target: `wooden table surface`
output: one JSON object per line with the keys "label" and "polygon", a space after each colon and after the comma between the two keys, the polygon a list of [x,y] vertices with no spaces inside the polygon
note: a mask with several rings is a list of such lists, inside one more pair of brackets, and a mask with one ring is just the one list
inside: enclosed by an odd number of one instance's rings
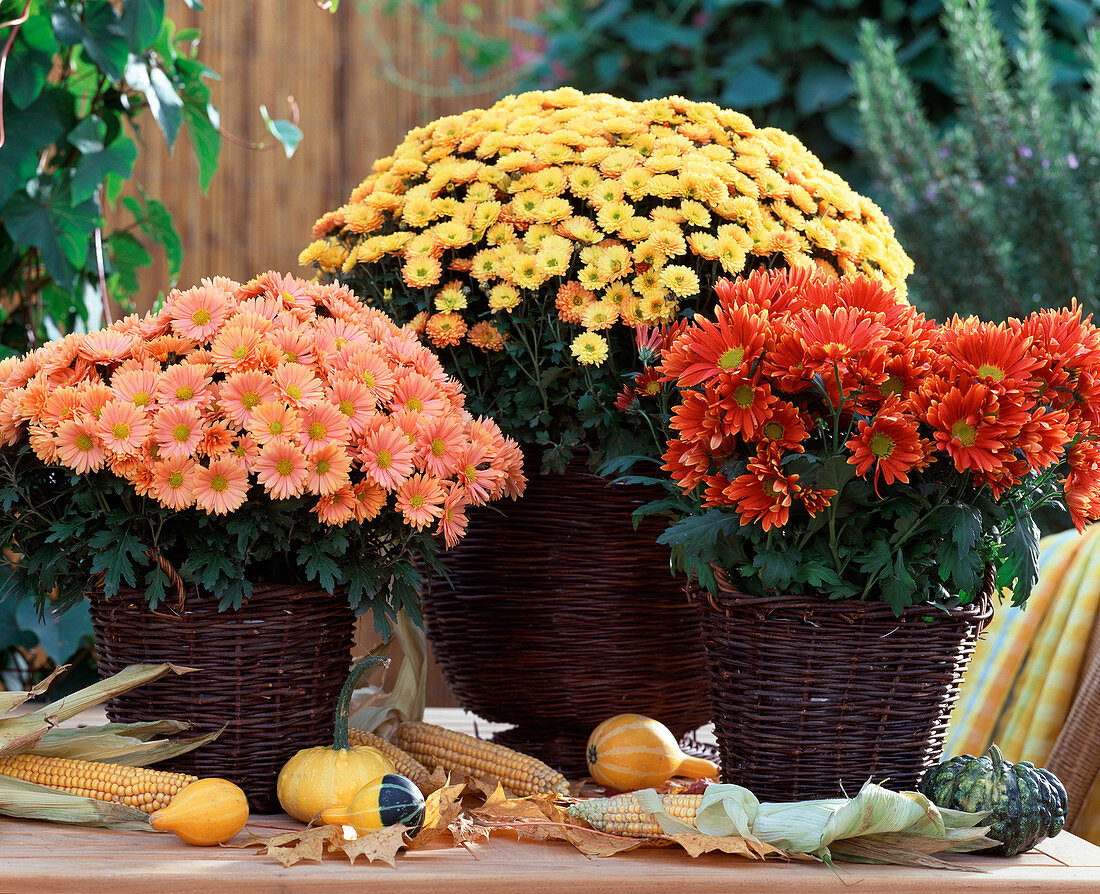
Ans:
{"label": "wooden table surface", "polygon": [[[837,873],[822,864],[759,862],[713,853],[694,859],[676,848],[646,849],[604,858],[585,857],[564,842],[521,841],[509,832],[495,832],[488,843],[471,846],[471,851],[452,846],[448,835],[436,846],[398,853],[397,868],[360,859],[352,866],[343,855],[327,856],[322,863],[302,863],[286,868],[250,849],[192,847],[168,833],[124,832],[0,818],[0,892],[39,894],[167,894],[234,890],[240,894],[271,892],[439,892],[445,894],[517,892],[606,894],[767,890],[769,894],[831,892],[907,892],[1010,891],[1059,892],[1100,892],[1100,849],[1065,832],[1029,853],[1011,858],[956,856],[951,860],[987,870],[981,873],[850,864],[839,864]],[[297,825],[284,815],[253,820],[285,826]]]}

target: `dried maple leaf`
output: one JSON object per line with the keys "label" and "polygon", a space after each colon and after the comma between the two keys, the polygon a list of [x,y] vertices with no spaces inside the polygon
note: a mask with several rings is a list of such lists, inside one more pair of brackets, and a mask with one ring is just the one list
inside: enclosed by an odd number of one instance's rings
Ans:
{"label": "dried maple leaf", "polygon": [[364,856],[371,862],[380,860],[396,868],[396,853],[406,845],[404,835],[408,828],[399,824],[359,836],[351,840],[340,840],[333,842],[334,848],[344,852],[353,865],[357,857]]}
{"label": "dried maple leaf", "polygon": [[[480,824],[467,813],[460,813],[458,817],[448,826],[448,830],[451,834],[456,844],[464,846],[469,843],[487,842],[490,836],[490,829]],[[476,853],[469,851],[476,857]]]}
{"label": "dried maple leaf", "polygon": [[425,816],[420,831],[408,843],[410,848],[419,848],[434,840],[449,828],[462,811],[462,796],[466,786],[461,783],[445,786],[431,793],[425,800]]}
{"label": "dried maple leaf", "polygon": [[343,832],[340,826],[325,825],[269,836],[251,836],[245,840],[228,845],[232,847],[256,847],[263,848],[268,856],[275,857],[285,868],[303,860],[319,862],[323,859],[326,844],[331,845],[343,839]]}

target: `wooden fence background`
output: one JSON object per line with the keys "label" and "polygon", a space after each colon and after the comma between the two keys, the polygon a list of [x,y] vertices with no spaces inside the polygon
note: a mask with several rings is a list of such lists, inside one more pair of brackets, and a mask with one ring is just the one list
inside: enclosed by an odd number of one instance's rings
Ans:
{"label": "wooden fence background", "polygon": [[[199,190],[195,164],[184,136],[170,157],[151,120],[134,177],[154,197],[164,202],[173,216],[186,253],[179,285],[187,288],[204,276],[225,275],[242,281],[269,269],[305,275],[296,258],[309,241],[312,224],[321,214],[344,203],[352,189],[369,173],[372,161],[389,154],[408,130],[440,116],[490,104],[506,91],[506,83],[482,83],[477,93],[452,84],[457,69],[455,49],[433,40],[426,26],[410,15],[384,16],[382,0],[345,0],[335,15],[320,11],[311,0],[222,0],[208,4],[201,14],[190,11],[182,2],[168,3],[168,13],[180,27],[197,27],[203,32],[198,57],[222,78],[211,83],[212,100],[220,110],[222,128],[243,139],[271,141],[257,109],[264,103],[273,117],[289,117],[287,97],[292,95],[299,108],[303,142],[289,161],[277,143],[272,151],[251,151],[223,141],[220,164],[206,196]],[[521,41],[525,39],[512,20],[533,17],[540,0],[477,0],[486,32]],[[168,281],[162,257],[154,268],[145,273],[139,310],[147,310]],[[428,686],[428,704],[449,706],[455,703],[433,663]],[[360,624],[359,651],[378,642],[368,615]],[[461,2],[440,3],[439,18],[454,22]]]}

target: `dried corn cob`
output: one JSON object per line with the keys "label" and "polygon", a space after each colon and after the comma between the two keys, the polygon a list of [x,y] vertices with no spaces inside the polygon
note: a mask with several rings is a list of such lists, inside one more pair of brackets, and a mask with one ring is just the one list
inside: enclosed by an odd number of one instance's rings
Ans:
{"label": "dried corn cob", "polygon": [[425,766],[409,754],[390,742],[372,733],[351,728],[349,732],[349,743],[354,746],[367,745],[376,748],[389,758],[394,765],[397,772],[407,778],[423,790],[431,785],[430,780],[431,774]]}
{"label": "dried corn cob", "polygon": [[121,803],[147,813],[152,813],[168,805],[172,798],[198,777],[179,773],[91,761],[23,754],[0,757],[0,774],[40,785],[99,800]]}
{"label": "dried corn cob", "polygon": [[[664,833],[652,814],[642,811],[633,792],[607,798],[596,798],[576,803],[567,809],[567,813],[586,822],[596,830],[632,837],[646,838],[662,836]],[[703,795],[661,795],[661,801],[665,811],[683,822],[694,824],[695,816]]]}
{"label": "dried corn cob", "polygon": [[497,744],[478,739],[463,733],[421,722],[407,722],[398,726],[394,743],[428,767],[439,766],[450,772],[460,772],[471,776],[494,778],[514,794],[522,796],[551,793],[568,793],[568,784],[562,775],[537,759]]}

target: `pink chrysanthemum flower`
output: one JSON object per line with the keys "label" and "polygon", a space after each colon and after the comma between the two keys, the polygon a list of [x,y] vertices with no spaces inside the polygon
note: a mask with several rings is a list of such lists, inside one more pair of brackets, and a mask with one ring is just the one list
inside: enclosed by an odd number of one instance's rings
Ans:
{"label": "pink chrysanthemum flower", "polygon": [[322,382],[307,367],[299,364],[282,364],[274,370],[273,377],[279,392],[287,403],[296,408],[300,408],[323,400],[324,394]]}
{"label": "pink chrysanthemum flower", "polygon": [[322,523],[333,526],[340,526],[356,519],[357,499],[350,485],[346,485],[332,493],[320,496],[315,508],[315,512],[318,518]]}
{"label": "pink chrysanthemum flower", "polygon": [[170,319],[173,331],[179,336],[192,339],[200,343],[206,342],[221,328],[227,317],[230,305],[225,293],[221,288],[200,286],[183,291],[173,290],[166,303],[165,311]]}
{"label": "pink chrysanthemum flower", "polygon": [[235,433],[223,422],[219,420],[211,423],[204,429],[202,438],[197,446],[197,453],[201,456],[209,458],[216,458],[228,452],[233,444]]}
{"label": "pink chrysanthemum flower", "polygon": [[365,436],[360,455],[363,471],[374,481],[388,490],[395,490],[415,468],[415,451],[413,446],[405,435],[388,425],[383,425]]}
{"label": "pink chrysanthemum flower", "polygon": [[395,495],[396,505],[408,523],[419,530],[427,526],[442,515],[444,502],[446,494],[439,480],[422,474],[415,474],[406,479],[398,488]]}
{"label": "pink chrysanthemum flower", "polygon": [[161,409],[156,415],[153,425],[153,436],[163,458],[193,455],[203,433],[202,421],[198,412],[193,406],[169,406]]}
{"label": "pink chrysanthemum flower", "polygon": [[260,450],[259,446],[249,434],[244,434],[239,436],[231,447],[230,452],[237,461],[248,471],[252,471],[259,456]]}
{"label": "pink chrysanthemum flower", "polygon": [[313,452],[334,443],[341,446],[347,441],[349,434],[348,420],[338,409],[328,402],[322,401],[306,408],[300,412],[300,441],[306,452]]}
{"label": "pink chrysanthemum flower", "polygon": [[296,328],[281,328],[273,332],[271,337],[282,353],[284,362],[311,365],[314,360],[313,352],[314,344],[313,338],[307,330]]}
{"label": "pink chrysanthemum flower", "polygon": [[112,376],[110,384],[113,397],[117,400],[126,402],[143,409],[151,407],[154,403],[158,382],[157,374],[153,369],[139,368],[124,371],[120,369]]}
{"label": "pink chrysanthemum flower", "polygon": [[349,431],[355,436],[360,436],[366,431],[369,419],[373,416],[375,407],[375,398],[361,381],[342,375],[331,381],[327,394],[328,400],[346,420]]}
{"label": "pink chrysanthemum flower", "polygon": [[254,410],[262,404],[276,399],[277,393],[274,381],[266,374],[258,370],[251,370],[230,374],[220,386],[218,393],[218,401],[228,420],[235,425],[242,427],[247,426]]}
{"label": "pink chrysanthemum flower", "polygon": [[98,421],[98,431],[106,447],[116,454],[127,455],[139,452],[153,427],[146,412],[129,403],[113,399],[104,406]]}
{"label": "pink chrysanthemum flower", "polygon": [[98,433],[95,420],[85,415],[63,421],[58,428],[57,449],[58,459],[66,466],[81,474],[99,469],[103,466],[106,456],[103,443]]}
{"label": "pink chrysanthemum flower", "polygon": [[263,336],[255,329],[248,326],[240,325],[234,320],[219,332],[212,343],[210,351],[211,361],[219,372],[228,373],[257,368],[260,364],[260,355],[258,350]]}
{"label": "pink chrysanthemum flower", "polygon": [[347,358],[346,372],[362,383],[378,404],[388,404],[392,397],[396,378],[386,360],[374,348],[357,350]]}
{"label": "pink chrysanthemum flower", "polygon": [[112,363],[128,357],[137,338],[131,334],[125,334],[116,330],[108,329],[88,333],[84,335],[78,349],[80,356],[96,364]]}
{"label": "pink chrysanthemum flower", "polygon": [[112,397],[110,389],[99,381],[81,384],[78,388],[80,392],[80,407],[83,412],[98,420],[104,407]]}
{"label": "pink chrysanthemum flower", "polygon": [[354,485],[352,489],[356,499],[355,514],[356,520],[361,523],[375,518],[386,504],[387,492],[381,487],[373,482],[364,480]]}
{"label": "pink chrysanthemum flower", "polygon": [[295,439],[300,431],[299,417],[295,410],[276,400],[277,401],[266,401],[255,409],[247,424],[249,432],[259,445],[264,445],[275,439]]}
{"label": "pink chrysanthemum flower", "polygon": [[341,443],[330,443],[310,453],[308,465],[307,489],[312,493],[321,495],[333,493],[348,484],[351,460]]}
{"label": "pink chrysanthemum flower", "polygon": [[36,456],[45,463],[52,464],[58,460],[57,439],[52,431],[44,425],[32,425],[29,430],[29,443]]}
{"label": "pink chrysanthemum flower", "polygon": [[158,403],[167,406],[175,406],[192,407],[201,410],[212,398],[210,370],[205,365],[181,363],[167,367],[160,377],[155,396]]}
{"label": "pink chrysanthemum flower", "polygon": [[196,467],[194,488],[196,504],[209,513],[224,514],[234,511],[246,501],[248,486],[248,474],[235,459],[223,457],[212,461],[208,467],[200,466]]}
{"label": "pink chrysanthemum flower", "polygon": [[440,478],[448,477],[459,468],[460,453],[467,440],[460,419],[455,416],[439,416],[428,421],[418,432],[417,444],[419,451],[419,461],[428,473]]}
{"label": "pink chrysanthemum flower", "polygon": [[194,477],[196,466],[195,461],[189,457],[177,456],[156,463],[153,470],[153,495],[165,507],[178,511],[189,507],[194,504]]}
{"label": "pink chrysanthemum flower", "polygon": [[481,505],[491,500],[494,491],[498,492],[504,475],[501,471],[488,464],[491,454],[487,448],[478,444],[472,444],[461,452],[458,459],[458,467],[456,478],[463,488],[469,502],[475,505]]}
{"label": "pink chrysanthemum flower", "polygon": [[81,410],[81,394],[76,388],[69,386],[62,386],[53,391],[47,398],[42,416],[42,421],[56,430],[62,421],[74,419]]}
{"label": "pink chrysanthemum flower", "polygon": [[296,444],[282,439],[267,443],[262,449],[254,467],[258,481],[274,499],[287,499],[298,496],[303,492],[308,473],[306,455]]}
{"label": "pink chrysanthemum flower", "polygon": [[409,372],[399,380],[394,389],[394,395],[390,405],[392,411],[405,410],[430,417],[435,416],[443,411],[445,403],[438,390],[429,378],[415,372]]}
{"label": "pink chrysanthemum flower", "polygon": [[447,548],[454,547],[464,535],[466,530],[468,521],[465,509],[467,502],[465,492],[459,485],[452,483],[443,504],[437,532],[442,534]]}

